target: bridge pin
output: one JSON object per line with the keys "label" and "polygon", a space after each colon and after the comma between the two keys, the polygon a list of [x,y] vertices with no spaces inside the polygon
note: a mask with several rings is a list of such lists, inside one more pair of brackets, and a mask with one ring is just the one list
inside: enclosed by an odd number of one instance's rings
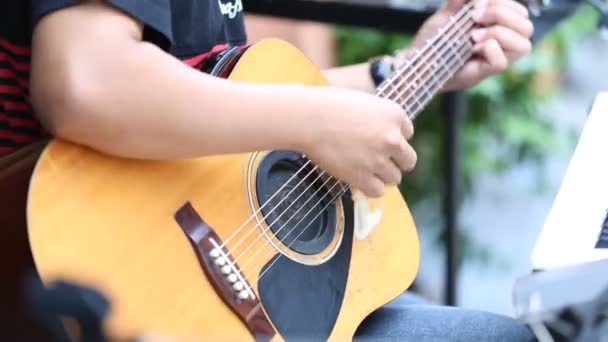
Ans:
{"label": "bridge pin", "polygon": [[227,275],[227,280],[231,283],[235,283],[237,281],[237,277],[234,273]]}
{"label": "bridge pin", "polygon": [[215,258],[214,259],[219,257],[221,253],[220,252],[217,248],[215,248],[211,250],[209,254],[211,258]]}
{"label": "bridge pin", "polygon": [[231,269],[230,265],[226,265],[221,268],[222,273],[228,275],[226,274],[230,274],[232,271],[232,267]]}
{"label": "bridge pin", "polygon": [[241,282],[237,282],[233,284],[233,287],[235,291],[239,291],[243,290],[243,284]]}

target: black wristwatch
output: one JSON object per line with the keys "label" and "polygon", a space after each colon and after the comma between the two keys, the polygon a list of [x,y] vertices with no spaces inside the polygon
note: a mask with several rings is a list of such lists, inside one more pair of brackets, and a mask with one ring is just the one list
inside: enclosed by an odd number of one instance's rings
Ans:
{"label": "black wristwatch", "polygon": [[385,56],[377,58],[370,60],[370,75],[376,88],[380,86],[384,81],[392,75],[395,70],[394,64]]}

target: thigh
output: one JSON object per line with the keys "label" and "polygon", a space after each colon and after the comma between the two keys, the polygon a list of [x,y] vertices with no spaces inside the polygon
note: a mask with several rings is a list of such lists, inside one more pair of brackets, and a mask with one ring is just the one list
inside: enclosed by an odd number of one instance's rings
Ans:
{"label": "thigh", "polygon": [[396,340],[405,342],[410,341],[506,341],[512,342],[527,341],[535,341],[534,335],[526,325],[509,317],[487,312],[450,307],[431,305],[412,300],[404,296],[386,305],[370,315],[360,326],[355,336],[355,341],[377,341]]}

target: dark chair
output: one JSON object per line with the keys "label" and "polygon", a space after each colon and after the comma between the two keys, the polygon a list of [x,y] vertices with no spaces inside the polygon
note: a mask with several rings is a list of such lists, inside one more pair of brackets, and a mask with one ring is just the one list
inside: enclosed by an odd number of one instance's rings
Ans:
{"label": "dark chair", "polygon": [[0,158],[0,280],[0,333],[0,340],[7,341],[46,341],[48,336],[32,319],[27,305],[25,281],[27,276],[34,272],[33,260],[29,246],[26,221],[26,205],[29,182],[37,160],[46,142],[40,142],[23,148],[5,157]]}

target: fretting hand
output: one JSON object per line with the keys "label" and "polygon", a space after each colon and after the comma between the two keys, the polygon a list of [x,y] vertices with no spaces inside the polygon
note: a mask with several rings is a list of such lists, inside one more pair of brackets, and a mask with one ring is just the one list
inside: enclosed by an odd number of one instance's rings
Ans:
{"label": "fretting hand", "polygon": [[[473,58],[465,64],[461,70],[445,85],[444,90],[452,90],[461,89],[475,85],[487,77],[500,73],[531,50],[530,38],[533,32],[533,25],[529,18],[527,8],[514,0],[475,0],[473,19],[481,27],[473,30],[472,35],[475,45]],[[427,20],[418,32],[414,40],[413,47],[421,46],[425,40],[430,38],[443,23],[447,20],[449,16],[457,12],[464,5],[464,0],[447,0],[445,4],[432,16]]]}

